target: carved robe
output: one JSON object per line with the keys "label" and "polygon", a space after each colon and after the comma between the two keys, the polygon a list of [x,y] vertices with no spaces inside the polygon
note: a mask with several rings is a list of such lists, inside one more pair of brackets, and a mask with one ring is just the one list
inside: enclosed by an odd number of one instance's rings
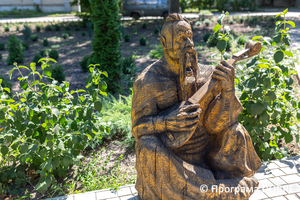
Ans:
{"label": "carved robe", "polygon": [[[249,135],[242,125],[235,121],[237,117],[236,113],[241,111],[242,107],[236,95],[228,94],[219,95],[211,102],[206,110],[202,112],[200,118],[205,120],[203,125],[199,125],[189,141],[179,148],[171,149],[166,147],[158,136],[165,133],[164,123],[160,114],[165,110],[176,104],[180,103],[178,92],[178,80],[167,72],[164,69],[162,61],[158,61],[146,68],[136,80],[133,88],[132,111],[132,133],[136,140],[136,153],[137,159],[136,163],[137,175],[136,189],[143,200],[158,199],[168,200],[195,199],[247,199],[252,193],[242,192],[236,195],[224,193],[220,195],[216,192],[212,190],[212,185],[219,185],[220,187],[228,184],[234,187],[247,187],[240,178],[234,177],[250,177],[260,168],[261,162],[254,149]],[[209,66],[198,65],[198,83],[201,87],[213,72],[213,67]],[[199,187],[203,184],[208,185],[208,192],[201,192]],[[195,88],[191,87],[187,87],[189,97],[195,92]]]}

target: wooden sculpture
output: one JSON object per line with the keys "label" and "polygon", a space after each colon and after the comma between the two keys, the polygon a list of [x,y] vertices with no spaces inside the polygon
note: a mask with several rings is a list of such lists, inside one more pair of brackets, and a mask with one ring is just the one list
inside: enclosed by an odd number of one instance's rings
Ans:
{"label": "wooden sculpture", "polygon": [[[136,140],[136,165],[137,175],[136,188],[139,194],[138,199],[147,200],[163,200],[222,199],[227,200],[248,199],[258,185],[257,181],[251,178],[261,166],[261,161],[254,150],[250,136],[244,127],[237,122],[237,117],[243,109],[235,92],[234,85],[235,71],[233,65],[236,61],[250,57],[260,51],[260,44],[251,41],[247,43],[245,50],[236,54],[228,61],[223,61],[215,67],[198,64],[197,52],[194,48],[192,31],[190,23],[180,15],[176,13],[168,16],[162,29],[160,41],[164,50],[163,57],[158,61],[147,67],[139,76],[133,85],[132,114],[132,133]],[[230,192],[224,192],[226,188],[231,188]]]}

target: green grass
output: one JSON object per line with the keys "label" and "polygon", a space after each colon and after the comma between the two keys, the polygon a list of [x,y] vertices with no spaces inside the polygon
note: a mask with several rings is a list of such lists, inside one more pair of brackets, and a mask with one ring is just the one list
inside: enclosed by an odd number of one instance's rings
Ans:
{"label": "green grass", "polygon": [[159,45],[155,45],[154,49],[150,51],[150,56],[151,58],[160,59],[163,55],[163,49],[160,44]]}

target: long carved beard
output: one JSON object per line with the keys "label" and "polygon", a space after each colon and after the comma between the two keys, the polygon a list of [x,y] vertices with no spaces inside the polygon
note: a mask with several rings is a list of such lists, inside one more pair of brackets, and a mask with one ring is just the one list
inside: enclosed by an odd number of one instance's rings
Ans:
{"label": "long carved beard", "polygon": [[197,73],[198,69],[197,65],[198,61],[197,54],[196,50],[192,47],[188,48],[184,48],[182,52],[179,60],[180,70],[180,84],[178,94],[179,92],[179,101],[185,101],[189,98],[189,94],[191,89],[190,85],[190,81],[193,80],[193,83],[197,90],[197,82],[196,84],[197,78]]}

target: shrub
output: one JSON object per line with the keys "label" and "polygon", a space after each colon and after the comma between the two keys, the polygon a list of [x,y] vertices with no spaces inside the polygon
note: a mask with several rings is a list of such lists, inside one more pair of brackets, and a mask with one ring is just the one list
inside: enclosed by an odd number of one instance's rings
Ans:
{"label": "shrub", "polygon": [[46,31],[52,31],[52,26],[51,25],[47,25],[45,28]]}
{"label": "shrub", "polygon": [[[242,123],[249,133],[252,139],[253,144],[258,156],[264,160],[275,159],[279,159],[288,155],[288,149],[280,145],[283,140],[287,144],[294,140],[295,136],[297,144],[299,141],[299,129],[300,111],[300,105],[293,89],[294,82],[293,77],[296,73],[294,67],[296,59],[290,49],[291,39],[283,24],[287,22],[285,20],[280,22],[282,26],[277,26],[275,34],[272,38],[259,36],[252,38],[255,41],[260,41],[263,45],[262,52],[247,63],[247,74],[241,76],[237,81],[239,83],[238,88],[241,92],[240,100],[244,108],[238,119]],[[282,13],[279,15],[286,15],[287,9]]]}
{"label": "shrub", "polygon": [[199,27],[203,24],[202,23],[201,21],[198,21],[194,24],[197,24],[195,25]]}
{"label": "shrub", "polygon": [[5,44],[4,43],[0,43],[0,51],[4,51],[5,49]]}
{"label": "shrub", "polygon": [[157,28],[155,28],[154,31],[154,35],[156,35],[156,37],[159,33],[161,31]]}
{"label": "shrub", "polygon": [[88,70],[88,61],[90,57],[90,55],[86,55],[86,57],[85,55],[80,63],[80,65],[83,71],[87,72]]}
{"label": "shrub", "polygon": [[22,45],[24,50],[28,50],[30,46],[28,42],[26,41],[21,43],[23,44]]}
{"label": "shrub", "polygon": [[40,25],[36,25],[36,31],[39,32],[41,31],[41,26]]}
{"label": "shrub", "polygon": [[234,24],[235,21],[232,19],[230,19],[229,23],[232,24]]}
{"label": "shrub", "polygon": [[218,39],[218,34],[215,33],[215,34],[210,35],[207,41],[208,45],[211,47],[213,47],[217,45]]}
{"label": "shrub", "polygon": [[30,39],[31,31],[30,27],[27,25],[25,25],[23,30],[21,31],[23,35],[25,41],[28,41]]}
{"label": "shrub", "polygon": [[49,45],[49,43],[46,37],[45,39],[44,37],[43,42],[43,46],[45,47]]}
{"label": "shrub", "polygon": [[203,37],[204,42],[207,42],[208,40],[211,35],[210,33],[206,33]]}
{"label": "shrub", "polygon": [[66,74],[65,76],[65,74],[62,66],[60,65],[55,65],[51,67],[51,73],[52,71],[51,77],[57,81],[59,82],[57,83],[63,83],[61,82],[65,81]]}
{"label": "shrub", "polygon": [[130,40],[130,36],[131,35],[128,34],[124,35],[124,40],[125,42],[129,42]]}
{"label": "shrub", "polygon": [[156,45],[154,50],[151,50],[150,53],[150,57],[153,58],[158,59],[162,58],[163,54],[163,49],[161,45]]}
{"label": "shrub", "polygon": [[93,22],[87,22],[86,24],[88,32],[89,37],[91,37],[93,33]]}
{"label": "shrub", "polygon": [[53,27],[55,31],[59,31],[60,30],[60,26],[58,24],[54,24],[56,25],[53,25]]}
{"label": "shrub", "polygon": [[67,33],[63,33],[62,35],[63,39],[67,39],[69,36],[69,34]]}
{"label": "shrub", "polygon": [[7,64],[11,65],[15,62],[19,63],[23,63],[25,59],[25,56],[23,50],[23,46],[21,40],[18,39],[15,35],[11,35],[8,42],[7,49],[9,54],[6,63],[7,61]]}
{"label": "shrub", "polygon": [[205,19],[204,22],[205,25],[208,26],[209,26],[211,22],[210,21],[209,19]]}
{"label": "shrub", "polygon": [[122,62],[122,68],[123,74],[122,78],[125,83],[127,88],[132,88],[135,80],[137,68],[136,67],[135,61],[132,55],[131,57],[127,58],[123,58],[121,62]]}
{"label": "shrub", "polygon": [[0,61],[2,61],[2,53],[0,53]]}
{"label": "shrub", "polygon": [[244,24],[245,18],[245,17],[241,17],[240,20],[241,25],[243,22]]}
{"label": "shrub", "polygon": [[59,58],[59,54],[57,50],[53,49],[51,49],[48,54],[50,58],[52,58],[56,60]]}
{"label": "shrub", "polygon": [[147,23],[143,23],[142,25],[142,29],[147,29]]}
{"label": "shrub", "polygon": [[80,27],[76,26],[78,27],[75,27],[75,31],[80,31]]}
{"label": "shrub", "polygon": [[86,36],[86,33],[84,32],[83,31],[81,35],[83,36]]}
{"label": "shrub", "polygon": [[36,34],[34,34],[30,36],[31,41],[34,42],[38,40],[38,35]]}
{"label": "shrub", "polygon": [[66,31],[70,31],[71,30],[69,25],[68,24],[65,28]]}
{"label": "shrub", "polygon": [[31,61],[35,63],[36,63],[37,66],[40,66],[42,64],[38,62],[41,58],[42,58],[44,57],[40,54],[36,53],[35,52],[33,60]]}
{"label": "shrub", "polygon": [[9,30],[9,26],[5,26],[4,28],[5,32],[9,32],[10,28]]}
{"label": "shrub", "polygon": [[19,27],[20,29],[19,25],[16,25],[16,31],[19,31]]}
{"label": "shrub", "polygon": [[247,38],[243,35],[239,35],[237,39],[237,44],[241,45],[245,45],[247,41]]}
{"label": "shrub", "polygon": [[142,36],[139,41],[140,45],[142,46],[146,46],[146,37]]}
{"label": "shrub", "polygon": [[94,0],[91,4],[91,9],[92,11],[91,16],[92,24],[86,24],[92,29],[94,23],[94,30],[93,51],[89,60],[89,64],[93,64],[98,63],[100,64],[99,68],[103,71],[106,71],[109,75],[109,77],[104,79],[108,86],[108,90],[111,92],[116,92],[121,90],[121,86],[120,82],[122,69],[120,62],[121,55],[120,48],[121,32],[119,31],[119,27],[121,23],[119,15],[119,7],[117,1],[105,0]]}
{"label": "shrub", "polygon": [[46,57],[48,54],[48,53],[45,49],[41,49],[43,50],[40,50],[40,54],[42,57]]}
{"label": "shrub", "polygon": [[227,2],[227,0],[216,0],[216,6],[219,12],[221,12],[225,10],[225,6]]}
{"label": "shrub", "polygon": [[[92,68],[92,81],[87,87],[87,91],[83,90],[73,91],[69,92],[69,83],[65,82],[61,84],[57,85],[57,81],[47,84],[43,83],[39,80],[34,79],[36,73],[40,73],[36,69],[34,64],[31,64],[28,75],[19,77],[21,89],[18,100],[14,101],[8,96],[2,95],[2,99],[6,97],[6,102],[1,101],[0,120],[0,126],[3,127],[0,131],[0,147],[2,160],[0,161],[1,171],[0,176],[2,187],[9,188],[5,193],[12,195],[17,196],[27,184],[30,179],[30,175],[27,171],[32,171],[36,176],[39,182],[32,182],[34,189],[44,194],[50,186],[55,183],[57,178],[65,178],[71,165],[78,163],[82,157],[80,154],[91,141],[101,136],[101,132],[109,131],[99,123],[100,119],[94,111],[100,112],[102,105],[100,98],[100,92],[106,95],[105,91],[98,89],[98,81],[102,72]],[[48,79],[51,75],[49,64],[42,64],[43,76]],[[10,77],[14,70],[19,70],[18,65],[9,72]],[[32,77],[33,84],[28,84],[28,77]],[[75,98],[72,94],[76,94]]]}

